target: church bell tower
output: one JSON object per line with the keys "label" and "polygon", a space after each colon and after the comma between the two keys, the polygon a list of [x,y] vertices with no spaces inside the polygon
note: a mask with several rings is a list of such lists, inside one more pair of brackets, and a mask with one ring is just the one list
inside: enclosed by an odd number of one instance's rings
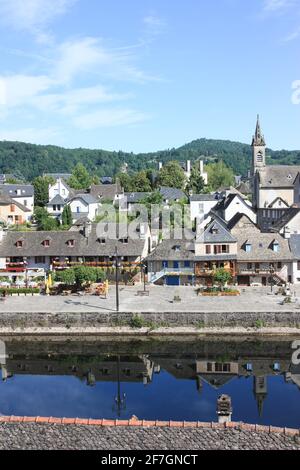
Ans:
{"label": "church bell tower", "polygon": [[254,176],[257,171],[265,167],[266,163],[266,146],[265,139],[261,131],[260,120],[258,114],[257,119],[255,134],[252,141],[252,176]]}

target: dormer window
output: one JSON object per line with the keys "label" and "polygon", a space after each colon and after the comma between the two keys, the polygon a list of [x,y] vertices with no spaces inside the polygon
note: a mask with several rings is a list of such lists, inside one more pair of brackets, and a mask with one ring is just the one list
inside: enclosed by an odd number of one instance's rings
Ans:
{"label": "dormer window", "polygon": [[16,247],[18,248],[22,248],[24,244],[23,240],[18,240],[16,243]]}
{"label": "dormer window", "polygon": [[211,233],[214,234],[218,234],[219,232],[219,230],[217,226],[213,226],[211,229]]}
{"label": "dormer window", "polygon": [[128,244],[128,238],[126,238],[119,240],[122,242],[120,243],[127,244]]}
{"label": "dormer window", "polygon": [[98,239],[98,240],[100,244],[105,244],[106,243],[106,239],[105,238],[102,238]]}
{"label": "dormer window", "polygon": [[46,240],[44,240],[42,244],[43,244],[44,247],[50,247],[50,240],[48,239]]}
{"label": "dormer window", "polygon": [[275,240],[272,245],[272,250],[275,252],[279,252],[279,243]]}
{"label": "dormer window", "polygon": [[67,242],[67,246],[70,247],[74,247],[75,245],[75,240],[68,240]]}
{"label": "dormer window", "polygon": [[180,252],[181,251],[181,247],[179,245],[175,245],[177,246],[174,246],[174,251],[176,252]]}
{"label": "dormer window", "polygon": [[287,178],[290,180],[292,179],[292,175],[290,173]]}
{"label": "dormer window", "polygon": [[252,244],[250,242],[246,242],[245,245],[245,250],[248,254],[249,253],[252,251]]}

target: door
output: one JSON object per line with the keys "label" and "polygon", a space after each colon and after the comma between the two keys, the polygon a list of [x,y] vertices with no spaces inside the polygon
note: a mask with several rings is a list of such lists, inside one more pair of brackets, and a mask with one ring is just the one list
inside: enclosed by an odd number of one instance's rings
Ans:
{"label": "door", "polygon": [[167,276],[166,280],[166,284],[169,286],[179,286],[180,284],[180,280],[179,276]]}

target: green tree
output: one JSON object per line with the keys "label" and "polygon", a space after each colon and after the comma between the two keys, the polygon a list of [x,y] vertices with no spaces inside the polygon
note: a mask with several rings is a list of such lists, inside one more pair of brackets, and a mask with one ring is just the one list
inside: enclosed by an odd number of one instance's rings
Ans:
{"label": "green tree", "polygon": [[73,170],[72,174],[68,181],[69,186],[74,189],[86,189],[90,187],[92,182],[92,179],[89,174],[87,170],[82,163],[78,163]]}
{"label": "green tree", "polygon": [[50,216],[46,209],[42,207],[36,207],[34,213],[34,219],[37,225],[38,232],[39,231],[54,231],[59,230],[59,221],[54,218]]}
{"label": "green tree", "polygon": [[48,203],[49,199],[49,185],[51,185],[55,183],[54,179],[50,177],[46,177],[40,176],[33,180],[34,191],[35,199],[35,206],[42,207],[43,207]]}
{"label": "green tree", "polygon": [[158,181],[161,186],[165,186],[174,188],[183,189],[185,188],[186,178],[184,172],[180,165],[177,161],[169,161],[159,172]]}
{"label": "green tree", "polygon": [[86,266],[78,266],[74,269],[75,271],[76,285],[81,286],[85,283],[93,283],[97,281],[97,272],[95,268]]}
{"label": "green tree", "polygon": [[234,184],[234,174],[231,168],[227,167],[223,161],[218,162],[207,165],[208,181],[209,186],[213,192],[214,191],[222,187],[226,187],[230,186]]}
{"label": "green tree", "polygon": [[205,183],[203,178],[200,173],[200,169],[194,166],[191,171],[191,175],[189,181],[187,185],[187,191],[191,192],[192,190],[193,194],[199,194],[204,192],[205,190]]}
{"label": "green tree", "polygon": [[117,178],[122,188],[124,188],[124,191],[127,192],[132,192],[133,190],[132,177],[131,177],[126,173],[119,173],[116,178],[117,181]]}
{"label": "green tree", "polygon": [[223,268],[218,268],[220,269],[216,269],[213,275],[214,282],[219,284],[222,290],[224,288],[225,284],[231,281],[232,277],[231,273]]}
{"label": "green tree", "polygon": [[75,284],[76,280],[75,274],[75,270],[72,268],[61,271],[57,271],[56,270],[54,278],[56,280],[54,281],[61,282],[66,285],[70,286]]}
{"label": "green tree", "polygon": [[137,192],[151,192],[152,189],[150,181],[147,176],[147,175],[146,171],[140,171],[134,175],[132,184],[134,189],[133,190]]}
{"label": "green tree", "polygon": [[71,207],[68,205],[67,204],[64,208],[62,215],[62,225],[66,227],[70,227],[72,224],[73,220],[72,216]]}

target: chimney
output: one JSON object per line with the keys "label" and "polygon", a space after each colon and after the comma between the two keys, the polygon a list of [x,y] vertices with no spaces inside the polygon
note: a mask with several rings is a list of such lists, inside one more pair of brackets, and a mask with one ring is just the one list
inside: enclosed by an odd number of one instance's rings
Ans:
{"label": "chimney", "polygon": [[92,229],[92,223],[89,221],[85,223],[83,227],[83,234],[86,239],[88,239],[91,233]]}
{"label": "chimney", "polygon": [[217,408],[218,422],[221,423],[231,422],[232,412],[232,407],[231,400],[230,396],[226,395],[222,395],[218,398],[217,403]]}
{"label": "chimney", "polygon": [[200,160],[199,164],[200,174],[203,175],[204,171],[204,164],[203,160]]}
{"label": "chimney", "polygon": [[191,172],[191,161],[189,160],[187,160],[186,165],[186,171],[189,176]]}
{"label": "chimney", "polygon": [[160,171],[163,167],[163,166],[162,162],[159,162],[158,165],[158,170]]}

